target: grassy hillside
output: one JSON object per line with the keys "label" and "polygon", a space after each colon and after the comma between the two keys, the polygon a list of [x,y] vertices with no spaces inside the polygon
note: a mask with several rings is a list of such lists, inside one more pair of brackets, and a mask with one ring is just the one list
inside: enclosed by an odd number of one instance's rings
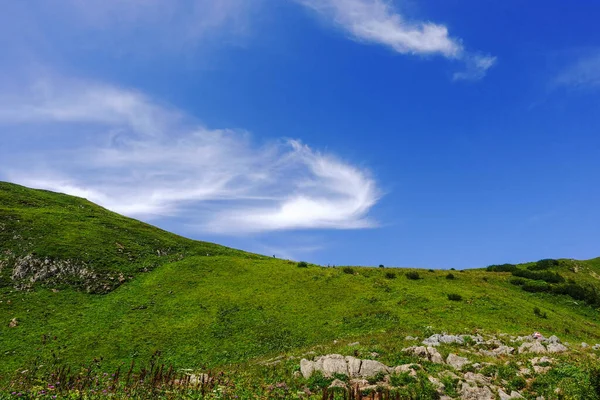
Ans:
{"label": "grassy hillside", "polygon": [[[39,190],[34,190],[0,181],[0,282],[0,286],[14,285],[11,276],[15,265],[20,265],[19,283],[25,287],[31,286],[32,280],[44,286],[66,286],[97,293],[108,292],[141,272],[152,270],[160,265],[194,255],[227,255],[254,259],[258,256],[209,243],[194,241],[169,233],[147,224],[118,215],[81,198]],[[52,271],[54,265],[60,271]]]}
{"label": "grassy hillside", "polygon": [[[406,335],[424,336],[436,332],[529,334],[537,330],[548,336],[555,334],[570,342],[600,342],[600,312],[592,305],[568,295],[523,290],[510,272],[494,272],[483,269],[459,271],[405,270],[386,268],[352,268],[298,267],[295,262],[254,255],[208,243],[194,242],[115,214],[82,199],[0,183],[0,252],[4,255],[0,304],[0,373],[5,379],[37,358],[51,354],[72,366],[102,357],[107,368],[137,360],[146,360],[159,349],[165,362],[185,369],[222,368],[249,365],[281,354],[300,355],[308,350],[350,352],[349,343],[360,340],[368,351],[377,351],[389,365],[400,362]],[[21,259],[32,253],[37,259],[68,260],[94,270],[104,286],[94,285],[85,279],[45,277],[32,283],[32,276],[12,280],[11,275]],[[600,259],[585,261],[562,260],[542,271],[559,273],[566,281],[593,288],[600,277]],[[523,271],[535,264],[523,264],[517,268]],[[122,274],[127,278],[121,282],[115,278]],[[13,318],[19,325],[8,327]]]}

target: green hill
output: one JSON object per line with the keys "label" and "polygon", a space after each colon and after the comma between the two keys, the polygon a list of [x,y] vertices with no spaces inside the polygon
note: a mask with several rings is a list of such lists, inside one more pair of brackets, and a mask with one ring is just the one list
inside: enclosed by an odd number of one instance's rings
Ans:
{"label": "green hill", "polygon": [[[104,368],[112,368],[124,362],[148,360],[155,351],[162,351],[162,361],[181,369],[245,368],[281,354],[298,357],[308,351],[351,353],[350,342],[361,342],[361,351],[377,351],[388,365],[400,362],[407,335],[421,336],[439,332],[526,335],[538,330],[547,336],[554,334],[569,342],[600,342],[600,316],[593,295],[600,276],[600,259],[585,261],[563,260],[526,264],[506,269],[559,275],[562,281],[548,283],[538,276],[515,276],[510,272],[483,270],[445,271],[347,267],[329,268],[312,265],[302,269],[295,262],[256,255],[208,243],[189,240],[106,210],[83,199],[0,182],[0,381],[10,379],[16,372],[49,353],[67,365],[75,366],[102,357]],[[590,297],[581,297],[560,288],[570,285],[582,288]],[[529,285],[545,286],[545,290],[527,290]],[[297,363],[281,364],[284,371]]]}

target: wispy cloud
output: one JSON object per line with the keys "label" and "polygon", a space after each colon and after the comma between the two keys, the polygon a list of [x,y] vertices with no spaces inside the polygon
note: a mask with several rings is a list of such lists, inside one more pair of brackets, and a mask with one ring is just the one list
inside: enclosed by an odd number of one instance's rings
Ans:
{"label": "wispy cloud", "polygon": [[552,83],[552,87],[563,87],[585,89],[596,89],[600,88],[600,51],[597,50],[577,58],[555,77]]}
{"label": "wispy cloud", "polygon": [[476,55],[466,51],[461,40],[450,36],[448,29],[445,25],[422,21],[410,21],[393,8],[389,1],[381,0],[296,0],[301,4],[310,8],[331,20],[337,27],[346,32],[355,40],[387,46],[397,52],[404,54],[427,55],[441,55],[450,59],[466,61],[467,70],[454,75],[454,80],[467,79],[472,80],[481,79],[494,64],[497,58],[490,56]]}
{"label": "wispy cloud", "polygon": [[55,132],[52,140],[64,145],[61,150],[43,150],[36,154],[29,150],[27,160],[20,154],[0,151],[0,156],[9,161],[0,165],[0,177],[32,186],[56,190],[85,197],[115,211],[129,215],[146,217],[185,214],[189,224],[203,231],[222,233],[260,232],[293,229],[355,229],[376,226],[367,214],[380,198],[377,184],[368,172],[334,156],[316,151],[297,140],[282,140],[264,145],[256,145],[248,132],[228,129],[208,129],[184,112],[163,105],[142,93],[107,85],[62,80],[37,83],[31,92],[0,98],[0,137],[14,134],[13,128],[18,127],[20,136],[42,131]]}

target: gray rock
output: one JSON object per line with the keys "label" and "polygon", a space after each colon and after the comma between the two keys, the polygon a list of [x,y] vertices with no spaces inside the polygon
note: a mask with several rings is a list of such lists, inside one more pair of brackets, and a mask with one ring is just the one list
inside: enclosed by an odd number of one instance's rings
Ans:
{"label": "gray rock", "polygon": [[[330,354],[332,355],[327,355],[321,358],[322,362],[322,371],[324,376],[329,377],[333,376],[335,374],[339,374],[348,375],[348,366],[344,357],[340,355],[336,354]],[[319,365],[319,360],[317,360],[317,365]]]}
{"label": "gray rock", "polygon": [[364,378],[368,378],[373,377],[380,373],[388,374],[390,372],[388,367],[380,362],[372,360],[363,360],[360,367],[360,371],[359,375]]}
{"label": "gray rock", "polygon": [[433,347],[429,346],[430,347],[420,346],[415,346],[406,348],[401,351],[406,352],[416,355],[421,358],[426,359],[432,362],[437,363],[443,363],[443,359],[440,353]]}
{"label": "gray rock", "polygon": [[526,353],[533,353],[540,354],[547,353],[547,351],[545,347],[540,342],[536,341],[532,342],[528,342],[524,343],[519,347],[518,352],[519,354]]}
{"label": "gray rock", "polygon": [[422,341],[422,345],[423,344],[430,346],[437,346],[441,344],[446,344],[455,343],[464,344],[464,340],[461,336],[441,334],[435,334]]}
{"label": "gray rock", "polygon": [[407,341],[413,341],[418,340],[418,337],[408,336],[406,336],[405,339]]}
{"label": "gray rock", "polygon": [[594,350],[600,350],[600,344],[596,344],[591,348]]}
{"label": "gray rock", "polygon": [[536,357],[530,360],[531,365],[545,364],[549,364],[553,363],[554,359],[551,358],[546,356],[542,356],[544,357]]}
{"label": "gray rock", "polygon": [[496,355],[508,355],[513,354],[515,350],[513,347],[502,345],[500,345],[500,346],[493,350],[491,351]]}
{"label": "gray rock", "polygon": [[549,343],[557,344],[561,343],[560,339],[557,336],[553,335],[547,339],[545,340]]}
{"label": "gray rock", "polygon": [[344,382],[338,379],[336,379],[330,384],[329,388],[331,389],[336,388],[340,388],[347,389],[347,384]]}
{"label": "gray rock", "polygon": [[452,353],[446,358],[446,363],[451,366],[457,370],[461,370],[464,366],[470,363],[470,362],[467,358],[461,357]]}
{"label": "gray rock", "polygon": [[513,391],[509,394],[508,394],[501,389],[499,389],[498,392],[498,394],[500,398],[500,400],[522,399],[523,397],[521,394],[515,391]]}
{"label": "gray rock", "polygon": [[547,347],[547,351],[550,353],[559,353],[568,351],[568,348],[562,344],[558,343],[550,343]]}
{"label": "gray rock", "polygon": [[589,344],[588,344],[584,342],[581,343],[581,348],[586,348],[590,347]]}
{"label": "gray rock", "polygon": [[460,392],[461,399],[466,400],[494,400],[495,396],[488,387],[482,387],[472,386],[465,382],[463,382],[461,386]]}
{"label": "gray rock", "polygon": [[406,364],[398,366],[397,366],[393,369],[393,373],[398,374],[408,373],[411,376],[415,376],[417,375],[416,371],[413,366],[415,366],[419,367],[418,364]]}
{"label": "gray rock", "polygon": [[348,372],[348,373],[350,377],[358,377],[360,373],[360,369],[362,361],[362,360],[356,358],[351,356],[344,357],[347,364]]}
{"label": "gray rock", "polygon": [[477,373],[468,372],[464,374],[464,379],[468,382],[470,382],[483,385],[489,385],[491,382],[491,380],[483,375],[478,373]]}
{"label": "gray rock", "polygon": [[354,343],[351,343],[347,346],[353,347],[358,346],[361,344],[358,342],[352,342]]}
{"label": "gray rock", "polygon": [[310,378],[315,371],[315,362],[307,360],[308,359],[302,359],[300,363],[300,367],[302,375],[305,379],[306,379]]}

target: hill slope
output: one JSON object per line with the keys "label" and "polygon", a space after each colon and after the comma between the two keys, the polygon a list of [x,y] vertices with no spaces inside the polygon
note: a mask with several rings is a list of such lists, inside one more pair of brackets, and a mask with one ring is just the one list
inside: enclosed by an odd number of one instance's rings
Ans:
{"label": "hill slope", "polygon": [[[476,332],[522,334],[540,331],[548,336],[555,334],[568,341],[600,341],[600,312],[582,301],[549,292],[532,293],[510,282],[514,278],[510,273],[481,270],[451,271],[426,271],[372,268],[300,268],[293,262],[255,255],[207,243],[188,240],[108,211],[82,199],[0,183],[0,249],[3,259],[0,311],[0,374],[7,376],[47,350],[41,343],[41,337],[56,337],[54,351],[65,363],[76,364],[102,357],[108,365],[148,358],[154,351],[161,350],[165,361],[181,368],[217,367],[242,363],[282,353],[295,354],[320,346],[321,351],[344,349],[350,341],[359,340],[380,353],[389,366],[396,362],[406,335],[422,335],[434,332],[469,333]],[[592,286],[600,276],[600,259],[585,261],[562,260],[548,267],[566,280]],[[44,265],[57,267],[45,274]],[[13,318],[19,325],[8,327]],[[27,273],[14,274],[19,267]],[[448,294],[460,295],[451,301]],[[81,275],[82,269],[94,271]],[[518,268],[526,270],[530,263]]]}

